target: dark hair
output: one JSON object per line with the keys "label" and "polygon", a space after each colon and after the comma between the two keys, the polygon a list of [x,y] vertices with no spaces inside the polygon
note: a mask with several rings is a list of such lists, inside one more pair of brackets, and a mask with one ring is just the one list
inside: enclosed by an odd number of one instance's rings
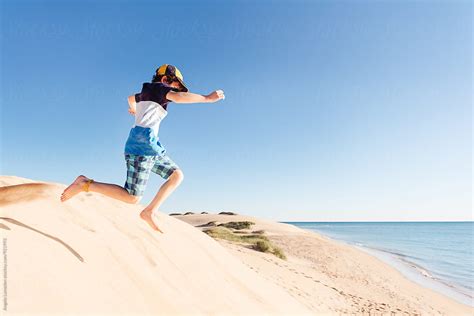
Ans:
{"label": "dark hair", "polygon": [[177,81],[177,78],[173,76],[165,75],[159,75],[155,74],[152,79],[152,83],[157,82],[161,82],[162,77],[165,76],[166,76],[166,81],[169,85],[170,84],[175,81]]}

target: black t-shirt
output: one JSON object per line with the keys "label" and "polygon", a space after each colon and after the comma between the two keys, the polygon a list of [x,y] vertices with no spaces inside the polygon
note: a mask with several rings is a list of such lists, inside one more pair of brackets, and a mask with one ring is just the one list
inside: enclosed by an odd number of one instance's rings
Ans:
{"label": "black t-shirt", "polygon": [[155,82],[153,83],[145,82],[140,93],[135,94],[135,102],[146,101],[151,101],[155,102],[159,104],[167,111],[167,106],[169,102],[173,101],[166,99],[166,94],[171,90],[179,92],[179,89],[172,87],[161,82]]}

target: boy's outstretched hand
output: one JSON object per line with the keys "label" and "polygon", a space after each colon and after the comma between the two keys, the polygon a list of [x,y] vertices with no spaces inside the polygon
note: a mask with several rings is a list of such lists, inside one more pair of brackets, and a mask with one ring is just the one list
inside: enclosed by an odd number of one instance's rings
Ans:
{"label": "boy's outstretched hand", "polygon": [[225,96],[223,90],[216,90],[207,96],[209,102],[214,102],[218,101],[222,99],[225,99]]}

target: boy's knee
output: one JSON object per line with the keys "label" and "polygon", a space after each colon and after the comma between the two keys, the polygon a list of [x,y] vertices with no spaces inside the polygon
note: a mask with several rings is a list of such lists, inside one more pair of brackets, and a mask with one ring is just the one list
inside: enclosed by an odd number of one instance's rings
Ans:
{"label": "boy's knee", "polygon": [[170,177],[171,177],[175,180],[179,182],[183,181],[184,177],[184,174],[181,169],[175,169],[171,175]]}
{"label": "boy's knee", "polygon": [[135,196],[131,195],[130,198],[130,203],[132,204],[136,204],[140,201],[142,197],[140,196]]}

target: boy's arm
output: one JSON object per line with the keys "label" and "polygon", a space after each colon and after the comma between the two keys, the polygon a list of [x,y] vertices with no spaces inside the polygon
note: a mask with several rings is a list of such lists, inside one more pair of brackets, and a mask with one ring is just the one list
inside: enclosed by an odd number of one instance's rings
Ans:
{"label": "boy's arm", "polygon": [[128,102],[129,106],[128,111],[131,115],[135,115],[136,111],[136,103],[135,96],[134,94],[128,97]]}
{"label": "boy's arm", "polygon": [[212,103],[225,98],[223,91],[219,90],[215,91],[208,95],[202,95],[194,93],[188,92],[178,92],[171,90],[166,94],[166,98],[171,101],[177,103]]}

